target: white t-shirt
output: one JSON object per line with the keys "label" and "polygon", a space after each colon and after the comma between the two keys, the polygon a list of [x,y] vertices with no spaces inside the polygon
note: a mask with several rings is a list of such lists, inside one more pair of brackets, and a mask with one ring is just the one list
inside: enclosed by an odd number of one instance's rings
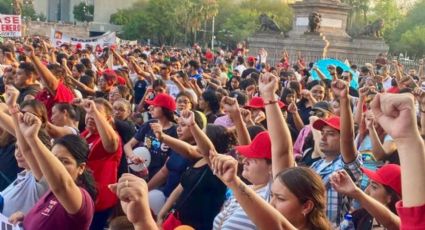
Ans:
{"label": "white t-shirt", "polygon": [[26,214],[48,190],[48,186],[47,182],[44,178],[37,182],[31,171],[25,170],[17,174],[17,178],[6,188],[0,193],[0,195],[4,198],[4,202],[2,214],[8,217],[14,213],[20,211]]}
{"label": "white t-shirt", "polygon": [[239,65],[235,67],[235,70],[239,70],[238,71],[241,75],[243,71],[247,69],[246,68],[244,65]]}
{"label": "white t-shirt", "polygon": [[176,84],[171,80],[166,80],[165,82],[167,86],[169,94],[175,99],[177,95],[178,95],[180,91]]}
{"label": "white t-shirt", "polygon": [[393,78],[389,77],[387,79],[383,81],[383,87],[385,91],[392,87],[391,85],[392,79]]}

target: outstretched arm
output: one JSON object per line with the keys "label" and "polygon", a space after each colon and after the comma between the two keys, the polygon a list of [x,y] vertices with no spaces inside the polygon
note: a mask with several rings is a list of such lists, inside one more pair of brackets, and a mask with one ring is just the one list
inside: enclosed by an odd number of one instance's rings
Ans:
{"label": "outstretched arm", "polygon": [[30,113],[26,113],[25,115],[19,114],[19,127],[29,144],[31,146],[39,166],[51,190],[69,215],[76,214],[81,208],[83,200],[82,194],[79,188],[74,181],[62,162],[59,160],[67,161],[67,159],[58,158],[50,152],[37,136],[42,122],[34,115]]}
{"label": "outstretched arm", "polygon": [[255,224],[258,229],[265,230],[270,229],[281,230],[296,229],[285,217],[258,195],[250,188],[236,175],[238,162],[230,156],[218,154],[213,151],[210,153],[211,167],[214,173],[225,183],[227,187],[231,189],[235,198],[247,214],[250,220]]}
{"label": "outstretched arm", "polygon": [[275,93],[277,89],[278,82],[277,77],[271,74],[261,75],[259,82],[259,88],[262,96],[264,100],[265,104],[267,119],[267,125],[269,132],[271,140],[272,154],[272,166],[273,178],[280,172],[285,169],[291,167],[295,166],[294,158],[292,141],[288,126],[284,119],[275,97]]}
{"label": "outstretched arm", "polygon": [[415,104],[412,96],[405,94],[399,94],[395,95],[391,94],[382,95],[378,94],[371,104],[372,110],[377,120],[385,131],[393,138],[397,146],[400,159],[402,183],[403,207],[415,207],[425,205],[425,193],[422,192],[425,190],[425,162],[425,149],[424,142],[421,137],[417,125],[417,120],[415,112]]}
{"label": "outstretched arm", "polygon": [[83,100],[82,105],[88,114],[89,114],[93,117],[96,124],[96,127],[101,139],[102,144],[104,148],[107,152],[112,154],[116,152],[119,147],[120,140],[118,139],[120,138],[112,126],[104,115],[100,113],[96,106],[95,102],[91,100]]}
{"label": "outstretched arm", "polygon": [[55,95],[56,93],[57,88],[59,84],[59,81],[51,71],[43,64],[39,58],[35,55],[33,47],[29,45],[25,46],[25,53],[30,59],[33,62],[36,69],[38,73],[41,78],[45,83],[47,88],[52,95]]}
{"label": "outstretched arm", "polygon": [[351,109],[350,100],[348,94],[348,84],[341,80],[336,81],[332,82],[332,87],[334,94],[339,96],[340,100],[340,125],[341,123],[340,138],[341,153],[345,163],[350,163],[354,161],[357,157],[357,153],[356,148],[354,142],[354,129],[353,118]]}

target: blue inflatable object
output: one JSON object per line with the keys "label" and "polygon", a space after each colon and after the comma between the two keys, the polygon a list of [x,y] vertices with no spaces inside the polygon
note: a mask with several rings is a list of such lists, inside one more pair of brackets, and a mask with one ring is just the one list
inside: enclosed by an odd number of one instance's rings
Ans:
{"label": "blue inflatable object", "polygon": [[[335,59],[321,59],[314,64],[328,79],[332,79],[330,73],[327,68],[330,65],[334,65],[334,66],[342,68],[344,71],[348,71],[352,73],[353,78],[350,83],[350,86],[356,89],[358,89],[359,85],[358,84],[358,78],[359,76],[347,65],[343,62],[339,60]],[[310,70],[310,74],[311,74],[313,80],[320,80],[320,78],[315,70]]]}

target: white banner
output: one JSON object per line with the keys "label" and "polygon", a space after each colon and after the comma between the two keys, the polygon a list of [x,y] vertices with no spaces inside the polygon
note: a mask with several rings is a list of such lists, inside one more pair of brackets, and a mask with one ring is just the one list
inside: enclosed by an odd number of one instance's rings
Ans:
{"label": "white banner", "polygon": [[118,45],[128,45],[132,46],[137,45],[137,40],[127,40],[121,39],[117,37],[116,40]]}
{"label": "white banner", "polygon": [[74,45],[81,44],[82,47],[85,47],[85,45],[90,45],[94,47],[98,46],[102,47],[109,46],[116,44],[116,33],[114,32],[108,32],[100,36],[95,37],[83,38],[73,37],[63,33],[63,32],[56,30],[52,30],[51,38],[51,42],[54,46],[58,47],[63,44],[66,43]]}
{"label": "white banner", "polygon": [[0,36],[3,37],[21,37],[22,35],[21,31],[22,25],[21,16],[19,15],[6,15],[0,14]]}

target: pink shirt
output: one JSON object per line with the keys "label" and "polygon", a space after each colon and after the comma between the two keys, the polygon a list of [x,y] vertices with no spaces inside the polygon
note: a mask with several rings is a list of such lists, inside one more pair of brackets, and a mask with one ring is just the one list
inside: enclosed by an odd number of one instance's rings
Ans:
{"label": "pink shirt", "polygon": [[300,132],[295,142],[293,147],[294,151],[294,155],[295,157],[300,156],[302,157],[303,155],[303,151],[302,151],[305,141],[306,137],[311,133],[311,127],[310,125],[306,125]]}
{"label": "pink shirt", "polygon": [[399,228],[403,230],[418,229],[425,229],[425,204],[421,206],[415,207],[403,207],[403,205],[402,201],[400,201],[396,203],[397,212],[401,220],[401,228]]}
{"label": "pink shirt", "polygon": [[46,230],[73,230],[77,229],[82,230],[88,230],[90,226],[94,213],[94,203],[88,192],[84,189],[80,188],[83,200],[81,208],[77,213],[72,215],[67,213],[63,206],[59,202],[53,193],[54,192],[49,191],[40,199],[24,218],[23,226],[25,230],[37,230],[41,229]]}

